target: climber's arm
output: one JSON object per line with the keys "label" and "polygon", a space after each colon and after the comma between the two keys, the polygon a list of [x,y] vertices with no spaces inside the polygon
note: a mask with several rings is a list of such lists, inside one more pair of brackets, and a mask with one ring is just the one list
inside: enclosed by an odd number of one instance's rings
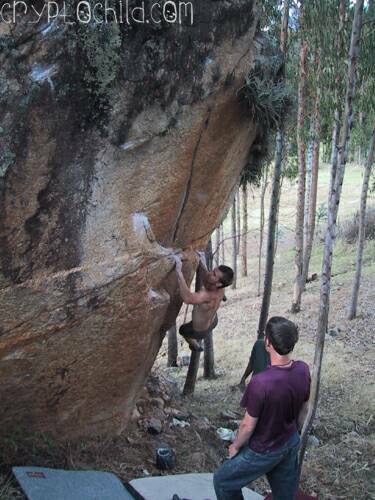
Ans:
{"label": "climber's arm", "polygon": [[175,256],[176,266],[176,270],[179,286],[181,296],[183,300],[186,304],[201,304],[211,302],[212,298],[207,291],[203,290],[198,292],[191,292],[189,288],[186,283],[185,279],[182,272],[182,263],[179,257]]}
{"label": "climber's arm", "polygon": [[199,266],[202,278],[203,279],[204,279],[208,272],[205,254],[206,253],[202,252],[196,251],[197,256],[198,254],[199,260]]}

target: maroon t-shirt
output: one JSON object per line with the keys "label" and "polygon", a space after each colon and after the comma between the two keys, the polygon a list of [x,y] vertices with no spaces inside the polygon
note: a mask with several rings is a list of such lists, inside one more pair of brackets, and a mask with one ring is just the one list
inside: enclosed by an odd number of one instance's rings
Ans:
{"label": "maroon t-shirt", "polygon": [[303,403],[308,400],[310,391],[310,375],[308,365],[301,361],[293,361],[290,367],[270,366],[253,377],[248,385],[241,401],[241,406],[245,408],[251,417],[258,418],[255,429],[249,441],[249,445],[252,450],[259,453],[275,450],[283,445],[297,430],[297,419]]}

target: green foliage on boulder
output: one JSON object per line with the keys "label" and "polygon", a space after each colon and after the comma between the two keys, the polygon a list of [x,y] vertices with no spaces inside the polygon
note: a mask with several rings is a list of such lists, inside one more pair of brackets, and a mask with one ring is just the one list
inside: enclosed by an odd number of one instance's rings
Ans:
{"label": "green foliage on boulder", "polygon": [[247,105],[251,118],[265,128],[272,130],[276,130],[288,114],[293,102],[292,94],[290,88],[286,86],[283,80],[274,81],[256,69],[249,72],[246,78],[245,83],[239,92],[239,96]]}

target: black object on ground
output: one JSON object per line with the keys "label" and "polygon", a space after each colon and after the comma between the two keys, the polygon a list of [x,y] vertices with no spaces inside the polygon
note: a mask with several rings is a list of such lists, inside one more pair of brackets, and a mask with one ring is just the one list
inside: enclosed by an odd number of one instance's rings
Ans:
{"label": "black object on ground", "polygon": [[175,464],[175,454],[172,449],[167,446],[163,446],[156,449],[156,467],[161,470],[170,470],[174,468]]}

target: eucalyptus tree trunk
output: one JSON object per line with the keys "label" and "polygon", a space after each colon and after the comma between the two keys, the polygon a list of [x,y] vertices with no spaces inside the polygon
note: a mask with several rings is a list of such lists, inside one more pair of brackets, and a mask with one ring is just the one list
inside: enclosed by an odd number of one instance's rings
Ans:
{"label": "eucalyptus tree trunk", "polygon": [[284,0],[283,5],[283,10],[281,23],[280,38],[280,50],[284,56],[286,53],[286,49],[288,32],[289,12],[289,0]]}
{"label": "eucalyptus tree trunk", "polygon": [[198,373],[199,368],[200,356],[201,352],[197,351],[191,351],[190,361],[186,378],[183,390],[183,396],[189,395],[194,393],[196,381]]}
{"label": "eucalyptus tree trunk", "polygon": [[308,412],[303,426],[299,459],[299,474],[301,470],[309,432],[311,428],[317,407],[320,383],[320,376],[324,346],[325,336],[327,331],[330,297],[330,289],[333,246],[336,234],[336,223],[341,194],[342,186],[348,154],[348,145],[353,118],[353,103],[355,91],[356,71],[356,63],[358,58],[364,0],[356,0],[349,54],[347,85],[345,101],[345,108],[340,143],[338,163],[336,176],[331,197],[329,201],[328,222],[325,238],[321,281],[319,315],[317,327],[316,342]]}
{"label": "eucalyptus tree trunk", "polygon": [[168,331],[168,355],[167,366],[170,367],[177,367],[178,345],[176,327],[176,323],[174,323],[174,324]]}
{"label": "eucalyptus tree trunk", "polygon": [[307,149],[306,174],[305,204],[304,207],[304,235],[303,237],[304,241],[304,245],[306,245],[308,229],[308,217],[311,194],[312,174],[312,160],[313,154],[314,132],[314,120],[312,119],[310,123],[310,136]]}
{"label": "eucalyptus tree trunk", "polygon": [[332,194],[335,180],[336,176],[338,156],[338,146],[340,130],[340,115],[338,109],[335,109],[334,114],[334,122],[332,136],[332,140],[331,163],[330,179],[329,190],[329,198]]}
{"label": "eucalyptus tree trunk", "polygon": [[[204,340],[204,378],[215,378],[214,359],[214,354],[213,333],[211,329]],[[210,272],[213,268],[212,242],[210,238],[205,253],[207,268]]]}
{"label": "eucalyptus tree trunk", "polygon": [[242,215],[243,223],[242,246],[242,250],[241,254],[242,260],[242,276],[246,278],[248,274],[247,269],[247,240],[248,224],[247,201],[247,183],[244,183],[242,187]]}
{"label": "eucalyptus tree trunk", "polygon": [[[278,213],[279,215],[280,196],[282,185],[282,179],[281,174],[283,157],[284,145],[284,131],[281,127],[280,133],[281,137],[276,136],[275,172],[276,171],[276,164],[278,160],[278,154],[280,155],[279,162],[280,160],[280,176],[278,180],[279,185],[278,202],[277,200],[276,212],[274,216],[276,219],[276,223],[274,231],[275,243],[274,245],[273,258],[274,259],[276,255],[278,242],[278,230],[279,220]],[[283,10],[281,22],[280,43],[280,51],[283,55],[284,59],[284,64],[282,74],[285,79],[285,66],[286,62],[287,42],[288,33],[289,15],[289,0],[284,0],[283,5]],[[278,145],[281,138],[281,151],[278,152]],[[275,173],[274,174],[274,184],[275,182]],[[272,277],[271,282],[272,284]]]}
{"label": "eucalyptus tree trunk", "polygon": [[221,226],[219,225],[215,231],[215,252],[214,250],[215,258],[215,262],[216,266],[218,266],[220,261],[220,248],[221,230]]}
{"label": "eucalyptus tree trunk", "polygon": [[308,274],[314,238],[316,214],[317,194],[319,167],[320,132],[320,125],[319,102],[320,93],[318,89],[315,99],[314,111],[313,128],[312,155],[312,160],[309,193],[307,211],[307,216],[305,222],[305,234],[304,238],[305,242],[303,260],[303,282],[305,287]]}
{"label": "eucalyptus tree trunk", "polygon": [[[279,241],[279,217],[277,213],[277,221],[275,231],[275,238],[274,255],[274,259],[275,259],[277,252],[278,245]],[[282,189],[283,179],[281,175],[280,182],[280,186],[279,205],[280,207],[280,200]]]}
{"label": "eucalyptus tree trunk", "polygon": [[225,246],[224,229],[224,223],[222,222],[220,226],[221,236],[221,263],[224,264],[225,264]]}
{"label": "eucalyptus tree trunk", "polygon": [[[278,221],[281,181],[281,176],[284,142],[284,135],[283,128],[279,128],[276,137],[276,144],[275,161],[272,185],[271,201],[270,204],[267,250],[263,296],[257,334],[258,339],[264,337],[264,332],[268,317],[271,297],[273,278],[273,268],[276,249],[276,232]],[[289,0],[284,0],[280,39],[280,49],[284,56],[286,52],[287,35],[289,12]],[[251,353],[244,373],[241,378],[240,387],[244,386],[246,378],[251,374]]]}
{"label": "eucalyptus tree trunk", "polygon": [[357,247],[356,268],[355,276],[353,284],[351,299],[349,308],[348,319],[350,320],[356,317],[357,311],[357,306],[361,275],[362,267],[362,261],[365,238],[366,222],[366,209],[368,189],[374,156],[375,138],[375,128],[374,126],[368,157],[366,162],[362,187],[360,207],[359,227],[359,231]]}
{"label": "eucalyptus tree trunk", "polygon": [[[338,70],[335,79],[335,83],[336,107],[334,113],[334,119],[332,135],[331,158],[331,170],[329,192],[329,197],[332,194],[337,170],[338,153],[340,130],[340,108],[337,95],[339,91],[341,82],[341,77]],[[345,26],[345,16],[346,0],[340,0],[339,7],[339,25],[335,43],[338,57],[344,56],[344,46],[343,42],[344,38],[342,33]]]}
{"label": "eucalyptus tree trunk", "polygon": [[303,273],[304,223],[305,187],[306,166],[305,163],[305,143],[303,135],[305,116],[306,72],[306,57],[308,45],[306,40],[302,40],[300,51],[300,76],[298,94],[298,108],[297,131],[298,161],[298,187],[297,208],[295,238],[295,262],[296,274],[293,293],[293,299],[291,309],[292,314],[300,311],[301,305],[301,298],[304,286],[303,279]]}
{"label": "eucalyptus tree trunk", "polygon": [[273,277],[273,273],[275,249],[275,237],[277,224],[279,200],[280,198],[280,183],[282,163],[283,145],[283,131],[279,129],[277,132],[276,141],[276,150],[274,171],[272,185],[271,203],[270,203],[268,227],[267,251],[265,268],[265,272],[263,294],[261,310],[258,326],[257,334],[258,338],[263,338],[266,324],[268,317],[271,297]]}
{"label": "eucalyptus tree trunk", "polygon": [[[308,211],[308,221],[305,244],[303,262],[303,281],[305,286],[307,280],[314,239],[316,216],[317,194],[319,167],[319,156],[320,140],[318,138],[314,140],[313,149],[311,180],[311,188]],[[315,130],[320,134],[320,121]]]}
{"label": "eucalyptus tree trunk", "polygon": [[265,211],[265,196],[268,183],[268,167],[265,167],[262,177],[262,181],[260,201],[260,221],[259,244],[258,267],[258,296],[260,295],[261,291],[262,262],[263,240],[264,239]]}
{"label": "eucalyptus tree trunk", "polygon": [[237,249],[237,254],[239,257],[241,245],[241,213],[240,192],[240,188],[239,188],[236,195],[236,204],[237,220],[236,224],[237,236],[237,246],[236,251]]}
{"label": "eucalyptus tree trunk", "polygon": [[[191,351],[190,361],[187,373],[183,390],[183,395],[188,395],[193,393],[195,388],[196,381],[199,368],[200,356],[201,352],[197,351]],[[199,265],[196,272],[195,289],[196,292],[200,290],[202,286],[203,282],[202,269],[200,265]]]}
{"label": "eucalyptus tree trunk", "polygon": [[[304,218],[304,244],[307,238],[308,226],[308,216],[311,193],[312,173],[313,152],[315,135],[315,130],[317,110],[317,96],[315,95],[314,103],[314,107],[312,117],[310,120],[310,124],[309,139],[307,148],[306,169],[306,184],[305,195]],[[317,54],[315,50],[313,61],[313,66],[316,66],[317,62]]]}
{"label": "eucalyptus tree trunk", "polygon": [[204,341],[204,379],[212,379],[216,377],[214,365],[214,353],[213,334],[212,329],[207,335]]}
{"label": "eucalyptus tree trunk", "polygon": [[237,242],[236,219],[236,197],[234,197],[232,206],[231,215],[231,231],[232,253],[232,268],[234,273],[233,280],[231,287],[232,289],[236,289],[237,267]]}

